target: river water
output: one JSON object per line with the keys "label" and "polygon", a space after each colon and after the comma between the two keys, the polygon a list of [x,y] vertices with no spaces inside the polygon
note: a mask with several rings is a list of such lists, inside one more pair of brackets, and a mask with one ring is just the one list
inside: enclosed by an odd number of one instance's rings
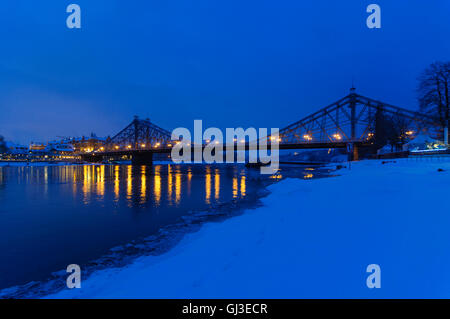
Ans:
{"label": "river water", "polygon": [[325,172],[310,168],[283,168],[277,176],[260,175],[259,169],[248,169],[241,165],[164,165],[146,166],[118,165],[89,165],[0,167],[0,290],[7,287],[48,280],[55,272],[63,270],[70,264],[97,266],[99,258],[106,256],[101,262],[115,266],[120,254],[111,255],[111,251],[120,251],[134,243],[136,249],[141,238],[161,239],[161,233],[175,237],[163,229],[174,229],[181,225],[200,223],[216,216],[228,217],[241,208],[257,205],[259,199],[265,192],[265,186],[287,176],[309,179],[322,176]]}

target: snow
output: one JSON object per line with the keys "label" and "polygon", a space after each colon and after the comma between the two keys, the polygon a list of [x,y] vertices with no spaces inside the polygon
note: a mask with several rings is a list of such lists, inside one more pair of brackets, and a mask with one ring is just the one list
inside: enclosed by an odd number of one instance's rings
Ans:
{"label": "snow", "polygon": [[441,141],[435,140],[423,133],[417,135],[414,139],[403,145],[404,150],[410,150],[414,151],[421,150],[427,150],[429,147],[445,149],[444,144],[443,146]]}
{"label": "snow", "polygon": [[[80,289],[65,290],[47,297],[52,298],[352,298],[450,298],[450,214],[447,203],[450,177],[450,162],[412,160],[404,159],[386,162],[375,160],[353,163],[350,169],[337,170],[338,177],[308,180],[286,179],[270,187],[271,194],[262,200],[265,206],[247,211],[242,215],[217,223],[206,224],[197,232],[186,235],[182,241],[170,251],[160,256],[143,256],[127,267],[101,270],[82,280]],[[366,269],[369,264],[378,264],[381,268],[381,289],[369,289],[366,285]]]}

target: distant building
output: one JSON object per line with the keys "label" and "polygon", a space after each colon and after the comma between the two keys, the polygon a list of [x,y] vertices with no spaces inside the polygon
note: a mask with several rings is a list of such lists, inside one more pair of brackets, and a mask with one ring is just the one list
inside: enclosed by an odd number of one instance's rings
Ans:
{"label": "distant building", "polygon": [[403,145],[403,150],[415,151],[424,150],[431,150],[446,149],[446,147],[442,141],[436,140],[431,137],[427,134],[421,133],[407,143]]}
{"label": "distant building", "polygon": [[48,152],[53,154],[70,155],[74,153],[75,149],[73,145],[69,143],[65,143],[64,141],[54,141],[48,143],[45,149]]}
{"label": "distant building", "polygon": [[46,143],[36,142],[31,142],[28,147],[9,142],[6,143],[7,152],[2,155],[2,159],[13,160],[11,161],[18,160],[37,161],[80,160],[78,153],[83,153],[92,152],[99,149],[107,142],[109,138],[100,138],[93,134],[92,133],[90,137],[64,138]]}
{"label": "distant building", "polygon": [[6,143],[7,152],[11,154],[28,154],[29,152],[29,147],[13,143],[9,142]]}
{"label": "distant building", "polygon": [[93,135],[92,133],[90,137],[73,138],[64,141],[67,143],[71,144],[74,148],[74,152],[77,153],[81,153],[92,152],[98,149],[104,145],[106,143],[107,139],[98,137],[94,134]]}
{"label": "distant building", "polygon": [[46,153],[46,149],[47,145],[43,143],[39,143],[31,142],[29,148],[30,153],[37,154],[42,154]]}

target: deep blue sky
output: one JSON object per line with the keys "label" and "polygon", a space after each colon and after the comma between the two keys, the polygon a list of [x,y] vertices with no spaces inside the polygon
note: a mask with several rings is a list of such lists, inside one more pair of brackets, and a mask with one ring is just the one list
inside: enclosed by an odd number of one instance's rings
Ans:
{"label": "deep blue sky", "polygon": [[[450,1],[446,0],[346,0],[273,1],[259,0],[184,0],[162,1],[85,0],[55,1],[16,0],[0,3],[0,133],[8,140],[24,143],[31,141],[45,141],[60,136],[86,135],[93,131],[99,135],[112,135],[129,123],[135,114],[150,118],[157,124],[168,129],[182,126],[191,127],[194,119],[203,119],[205,126],[230,127],[282,127],[347,94],[353,77],[359,93],[397,105],[413,109],[417,107],[415,92],[417,75],[432,61],[450,59]],[[382,8],[382,30],[371,30],[366,27],[366,5],[377,2]],[[66,6],[71,3],[80,4],[82,11],[82,30],[66,29]]]}

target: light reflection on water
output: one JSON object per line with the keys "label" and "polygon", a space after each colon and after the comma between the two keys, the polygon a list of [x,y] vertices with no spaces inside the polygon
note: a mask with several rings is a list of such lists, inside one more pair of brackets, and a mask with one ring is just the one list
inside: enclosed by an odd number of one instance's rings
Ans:
{"label": "light reflection on water", "polygon": [[[151,201],[155,206],[159,206],[163,195],[170,205],[180,205],[182,194],[189,197],[192,186],[193,173],[191,166],[184,172],[182,167],[171,165],[140,166],[136,167],[129,165],[87,165],[80,167],[51,167],[52,170],[61,170],[60,174],[53,173],[52,177],[57,176],[58,182],[65,183],[72,181],[73,195],[80,191],[79,186],[81,182],[82,202],[87,206],[93,201],[102,202],[105,198],[105,190],[112,180],[114,201],[119,201],[123,195],[131,208],[135,203],[136,198],[139,198],[139,203],[143,204]],[[221,170],[216,167],[212,173],[212,168],[207,166],[204,173],[200,172],[204,177],[204,203],[211,204],[212,196],[216,202],[220,201],[221,188],[225,187],[221,182]],[[231,190],[234,198],[241,198],[246,196],[246,181],[245,170],[235,170],[232,180]],[[33,181],[38,184],[40,180],[39,174],[26,174],[27,181]],[[44,185],[48,185],[48,167],[44,167]],[[166,170],[167,183],[162,186],[162,169]],[[47,186],[43,193],[49,192]]]}
{"label": "light reflection on water", "polygon": [[161,174],[160,176],[161,165],[160,167],[159,165],[155,167],[154,184],[154,189],[155,205],[158,206],[159,206],[161,198]]}
{"label": "light reflection on water", "polygon": [[[224,203],[249,197],[249,188],[252,196],[256,199],[256,190],[262,187],[259,171],[248,172],[243,166],[211,165],[151,165],[143,166],[121,165],[85,165],[83,166],[58,166],[0,167],[0,249],[1,259],[9,261],[0,263],[0,289],[17,284],[22,284],[32,280],[42,280],[52,272],[61,269],[72,263],[82,264],[99,257],[115,246],[127,243],[135,239],[155,233],[164,226],[176,223],[181,217],[195,211],[208,209]],[[250,183],[248,174],[253,176]]]}
{"label": "light reflection on water", "polygon": [[129,243],[140,238],[155,234],[163,227],[175,224],[194,211],[210,210],[225,203],[256,199],[258,191],[270,181],[275,182],[286,176],[308,179],[319,177],[321,172],[313,168],[301,168],[285,169],[271,176],[261,176],[258,169],[247,169],[241,165],[150,165],[142,166],[120,165],[86,165],[82,166],[46,166],[0,167],[0,260],[5,261],[0,263],[0,289],[34,280],[44,280],[51,272],[60,270],[73,263],[83,265],[104,255],[113,247]]}

